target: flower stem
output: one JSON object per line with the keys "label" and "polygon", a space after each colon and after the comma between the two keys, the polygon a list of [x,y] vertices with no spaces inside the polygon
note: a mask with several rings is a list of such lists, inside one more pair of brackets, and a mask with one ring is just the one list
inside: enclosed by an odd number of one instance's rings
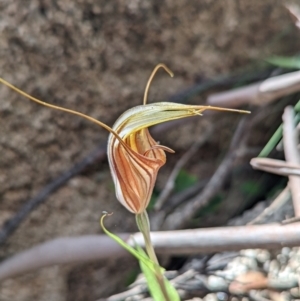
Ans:
{"label": "flower stem", "polygon": [[168,295],[167,290],[166,288],[163,274],[161,272],[159,264],[151,241],[150,232],[150,224],[147,212],[145,211],[139,214],[136,214],[136,222],[138,227],[144,238],[146,250],[149,257],[156,265],[156,277],[166,301],[171,301]]}

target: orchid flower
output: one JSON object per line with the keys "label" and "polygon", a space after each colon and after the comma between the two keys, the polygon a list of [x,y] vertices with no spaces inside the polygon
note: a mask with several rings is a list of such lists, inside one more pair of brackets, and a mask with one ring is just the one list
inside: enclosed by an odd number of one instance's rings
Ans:
{"label": "orchid flower", "polygon": [[138,228],[142,233],[145,241],[145,245],[149,258],[144,256],[143,251],[139,248],[135,250],[117,237],[106,230],[103,223],[103,219],[107,214],[101,219],[101,225],[104,231],[118,243],[133,254],[140,261],[141,267],[145,274],[149,288],[155,300],[174,301],[180,300],[179,296],[175,289],[164,277],[151,242],[149,221],[146,209],[149,203],[150,199],[155,183],[158,171],[166,162],[166,158],[165,151],[174,152],[170,148],[158,144],[151,136],[148,129],[151,126],[168,121],[197,115],[201,115],[203,111],[208,110],[231,111],[235,112],[248,113],[247,111],[238,110],[207,106],[187,105],[168,102],[162,102],[151,104],[147,104],[147,98],[150,85],[153,78],[158,69],[162,68],[172,76],[174,74],[163,64],[159,64],[153,71],[146,86],[144,96],[143,105],[134,107],[122,114],[111,128],[105,124],[89,116],[76,111],[53,105],[44,102],[29,95],[11,84],[0,78],[0,82],[22,95],[35,102],[47,107],[77,115],[96,123],[110,132],[107,154],[112,176],[116,189],[116,195],[119,201],[130,211],[135,214]]}
{"label": "orchid flower", "polygon": [[150,85],[155,74],[159,68],[164,68],[173,78],[173,73],[163,64],[159,64],[153,71],[148,81],[145,91],[143,105],[134,107],[123,113],[111,128],[105,124],[91,117],[76,111],[53,105],[46,103],[27,94],[4,80],[0,78],[0,82],[22,95],[33,101],[45,106],[80,116],[89,120],[99,125],[109,131],[110,135],[108,141],[108,159],[110,166],[112,176],[116,189],[116,195],[121,204],[134,214],[139,214],[144,212],[148,206],[155,183],[158,171],[166,162],[165,151],[174,152],[170,148],[160,145],[153,139],[148,130],[148,127],[168,121],[192,116],[199,115],[206,110],[212,110],[241,112],[245,113],[245,111],[207,106],[187,105],[168,102],[162,102],[151,104],[147,104],[147,98]]}

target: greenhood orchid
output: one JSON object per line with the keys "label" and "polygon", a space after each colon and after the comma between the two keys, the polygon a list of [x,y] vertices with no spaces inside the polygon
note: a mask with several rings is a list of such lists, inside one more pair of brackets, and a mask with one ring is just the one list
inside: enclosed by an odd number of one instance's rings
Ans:
{"label": "greenhood orchid", "polygon": [[163,64],[159,64],[153,71],[146,86],[143,105],[137,106],[130,109],[121,115],[112,128],[101,122],[91,117],[78,112],[46,103],[31,96],[0,78],[0,82],[22,95],[39,104],[55,109],[78,115],[91,121],[99,125],[109,131],[110,135],[108,141],[108,158],[114,183],[116,188],[117,199],[130,211],[135,214],[140,214],[144,212],[148,206],[155,183],[158,171],[166,161],[165,151],[174,152],[169,148],[158,144],[151,136],[148,129],[151,126],[168,121],[192,116],[199,115],[206,110],[212,110],[241,112],[245,113],[246,111],[206,106],[188,105],[166,102],[162,102],[151,104],[146,104],[147,100],[147,96],[150,84],[156,72],[159,68],[163,68],[172,76],[172,72]]}

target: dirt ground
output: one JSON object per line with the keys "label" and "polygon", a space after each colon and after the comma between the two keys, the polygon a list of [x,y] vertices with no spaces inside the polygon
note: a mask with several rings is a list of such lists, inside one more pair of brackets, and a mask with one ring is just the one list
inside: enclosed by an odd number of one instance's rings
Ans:
{"label": "dirt ground", "polygon": [[[141,103],[146,82],[154,66],[160,62],[166,63],[176,75],[173,80],[161,72],[154,81],[150,93],[149,101],[160,101],[190,86],[200,79],[209,78],[239,70],[275,54],[291,54],[296,52],[300,45],[299,35],[281,1],[268,0],[204,1],[143,1],[139,0],[121,1],[46,0],[18,1],[2,0],[0,4],[0,64],[1,76],[25,91],[47,102],[78,110],[111,125],[124,110]],[[99,144],[106,141],[108,133],[97,126],[77,117],[38,106],[0,85],[0,225],[12,216],[26,200],[35,195],[41,188],[84,157]],[[113,231],[135,231],[134,218],[116,200],[107,163],[103,162],[72,180],[52,196],[27,219],[0,250],[0,257],[4,258],[40,243],[56,237],[100,233],[98,221],[103,210],[115,212],[114,218],[107,221],[107,226]],[[131,268],[135,265],[134,261],[117,260],[109,263],[100,262],[78,266],[53,267],[3,282],[0,287],[0,301],[12,300],[19,301],[35,300],[60,301],[92,301],[111,294],[125,285]],[[189,146],[195,138],[190,133],[196,133],[195,124],[177,128],[164,137],[163,144],[175,149],[179,154]],[[220,153],[232,133],[231,119],[224,120],[224,131],[214,135],[213,154]],[[216,165],[209,149],[201,158],[210,166]],[[170,167],[166,167],[160,176],[158,185],[162,186]],[[203,103],[204,99],[194,98],[194,103]]]}

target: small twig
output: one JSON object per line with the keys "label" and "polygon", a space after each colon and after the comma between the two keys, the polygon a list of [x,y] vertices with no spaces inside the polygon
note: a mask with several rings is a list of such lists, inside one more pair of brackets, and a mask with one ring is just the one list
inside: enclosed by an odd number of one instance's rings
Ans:
{"label": "small twig", "polygon": [[254,219],[250,222],[247,224],[251,225],[264,223],[268,217],[272,216],[274,213],[275,212],[279,210],[290,198],[290,192],[288,187],[285,188],[285,189],[281,191],[281,192],[275,199],[271,204],[271,205],[264,209],[265,210],[261,213]]}
{"label": "small twig", "polygon": [[[294,113],[294,109],[290,106],[285,108],[283,116],[283,137],[285,157],[287,162],[293,164],[300,165],[300,158],[299,153],[297,148],[298,144],[298,138],[295,134]],[[300,216],[300,177],[289,175],[289,186],[291,191],[294,207],[296,217]]]}
{"label": "small twig", "polygon": [[225,180],[231,169],[233,163],[237,155],[238,151],[239,145],[245,142],[246,137],[247,129],[250,123],[250,118],[245,116],[241,120],[235,132],[231,142],[230,147],[226,155],[214,174],[206,186],[201,193],[197,195],[186,204],[185,204],[184,208],[180,208],[173,213],[168,216],[165,223],[166,225],[166,229],[176,229],[183,228],[199,209],[206,205],[209,201],[217,192],[222,186]]}
{"label": "small twig", "polygon": [[208,104],[216,106],[226,106],[235,107],[247,104],[252,104],[260,106],[265,105],[283,96],[291,94],[295,92],[300,91],[300,71],[298,71],[266,79],[262,82],[257,83],[249,85],[248,86],[224,92],[218,93],[213,94],[208,97],[207,102]]}
{"label": "small twig", "polygon": [[241,82],[245,83],[250,82],[260,81],[270,77],[275,68],[268,68],[259,72],[255,71],[253,72],[249,72],[242,74],[238,73],[231,75],[222,75],[215,78],[211,79],[204,80],[176,94],[169,97],[168,101],[173,102],[178,102],[182,103],[195,96],[207,91],[207,90],[212,89],[218,87],[227,87],[231,85],[234,85]]}
{"label": "small twig", "polygon": [[[175,255],[192,254],[204,254],[216,252],[229,251],[253,248],[257,248],[278,249],[284,246],[291,247],[300,245],[300,224],[292,224],[284,225],[274,223],[265,225],[253,225],[233,227],[221,227],[174,231],[152,232],[151,237],[154,246],[158,254],[171,254]],[[67,238],[60,238],[34,247],[5,260],[0,265],[0,280],[2,280],[26,273],[44,267],[53,265],[96,260],[107,258],[114,258],[128,255],[128,253],[115,242],[105,235],[92,235],[88,236]],[[136,233],[131,236],[127,233],[119,234],[119,236],[133,246],[137,244],[143,247],[144,243],[141,233]]]}
{"label": "small twig", "polygon": [[286,219],[281,222],[282,225],[285,225],[298,222],[300,221],[300,217],[291,217],[293,218]]}
{"label": "small twig", "polygon": [[[108,301],[122,301],[129,297],[134,296],[139,294],[144,293],[148,291],[147,286],[146,284],[141,284],[139,285],[134,287],[128,290],[121,293],[120,293],[113,295],[106,299]],[[100,299],[96,300],[99,301],[99,300]]]}
{"label": "small twig", "polygon": [[300,164],[295,164],[289,163],[285,161],[275,159],[267,158],[252,158],[250,162],[253,168],[280,175],[287,176],[293,175],[298,176],[300,176]]}
{"label": "small twig", "polygon": [[193,197],[201,191],[205,186],[208,183],[209,179],[205,179],[198,182],[192,186],[188,188],[183,191],[176,194],[170,197],[164,204],[159,212],[150,212],[151,230],[156,231],[160,230],[162,226],[167,215],[174,211],[175,209],[176,208],[185,202],[189,199]]}
{"label": "small twig", "polygon": [[205,187],[209,180],[209,178],[207,178],[197,182],[197,183],[186,189],[181,192],[178,193],[173,196],[166,202],[162,208],[166,214],[167,214],[171,213],[174,209],[190,198],[194,197],[197,194]]}
{"label": "small twig", "polygon": [[155,204],[154,208],[156,211],[160,210],[162,206],[165,202],[172,192],[175,186],[175,181],[180,171],[197,152],[200,146],[204,144],[207,140],[208,137],[212,134],[213,128],[211,125],[210,129],[206,130],[205,134],[200,136],[198,140],[193,143],[192,145],[184,155],[178,160],[173,169],[166,183]]}
{"label": "small twig", "polygon": [[194,277],[198,272],[197,272],[192,269],[189,270],[179,275],[170,281],[176,288],[177,286],[177,285],[181,283],[185,283],[188,280]]}

